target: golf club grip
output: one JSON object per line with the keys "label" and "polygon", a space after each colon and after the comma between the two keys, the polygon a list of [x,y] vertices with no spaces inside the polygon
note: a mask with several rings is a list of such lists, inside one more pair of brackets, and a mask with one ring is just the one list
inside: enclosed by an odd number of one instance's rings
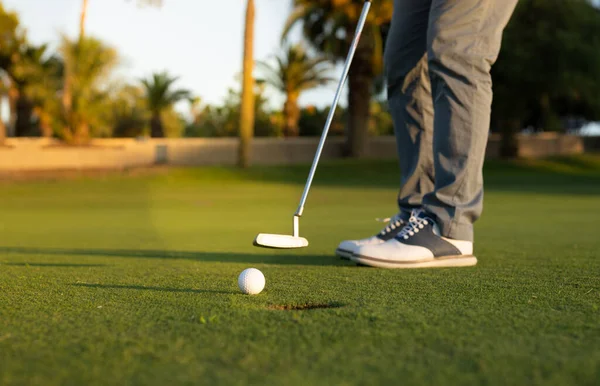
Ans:
{"label": "golf club grip", "polygon": [[366,0],[358,22],[354,37],[349,50],[339,84],[324,128],[321,137],[309,174],[298,208],[294,216],[300,217],[302,214],[306,200],[316,169],[327,135],[333,119],[335,111],[348,75],[351,64],[362,33],[371,4],[371,0]]}

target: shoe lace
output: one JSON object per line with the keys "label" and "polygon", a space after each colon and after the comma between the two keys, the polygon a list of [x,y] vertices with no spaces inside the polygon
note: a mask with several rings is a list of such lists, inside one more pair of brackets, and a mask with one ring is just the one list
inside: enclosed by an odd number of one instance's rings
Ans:
{"label": "shoe lace", "polygon": [[399,213],[394,216],[390,218],[386,218],[382,219],[378,218],[376,220],[380,222],[386,222],[388,223],[386,227],[380,231],[380,234],[385,234],[399,228],[405,224],[404,219],[403,221],[401,217]]}
{"label": "shoe lace", "polygon": [[420,210],[416,210],[412,213],[410,218],[402,230],[397,234],[396,238],[400,239],[404,239],[406,240],[413,236],[417,233],[427,225],[429,224],[429,220],[427,218],[423,218],[419,216],[421,212]]}

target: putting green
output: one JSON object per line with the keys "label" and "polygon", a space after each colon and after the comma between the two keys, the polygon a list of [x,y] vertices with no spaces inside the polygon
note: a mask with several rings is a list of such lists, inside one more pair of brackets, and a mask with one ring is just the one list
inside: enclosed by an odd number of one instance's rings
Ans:
{"label": "putting green", "polygon": [[[427,270],[383,270],[355,266],[332,255],[340,239],[369,236],[382,226],[373,219],[394,214],[398,176],[395,162],[337,162],[320,165],[300,224],[301,233],[311,244],[305,249],[285,251],[252,247],[257,232],[288,234],[309,167],[255,168],[245,172],[221,168],[171,170],[148,174],[77,178],[71,180],[0,183],[0,385],[128,384],[489,384],[597,384],[600,377],[600,240],[598,236],[600,207],[600,156],[589,156],[534,162],[490,163],[486,166],[486,208],[476,228],[476,252],[480,264],[471,268]],[[267,285],[259,296],[242,295],[237,288],[237,275],[250,266],[263,271]]]}

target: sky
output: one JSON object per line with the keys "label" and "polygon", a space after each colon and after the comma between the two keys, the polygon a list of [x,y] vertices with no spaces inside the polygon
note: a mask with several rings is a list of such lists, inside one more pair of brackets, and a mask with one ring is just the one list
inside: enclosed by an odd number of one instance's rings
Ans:
{"label": "sky", "polygon": [[[130,82],[163,70],[180,77],[179,86],[189,89],[205,103],[218,104],[225,98],[229,87],[236,87],[236,76],[242,69],[243,38],[246,0],[164,0],[161,8],[143,7],[137,6],[134,0],[89,0],[88,18],[86,25],[86,33],[102,40],[119,51],[122,61],[117,74]],[[7,10],[16,11],[28,33],[29,40],[36,44],[49,42],[55,49],[62,33],[75,37],[78,32],[82,0],[1,0]],[[255,59],[263,61],[279,51],[282,30],[291,9],[291,0],[256,0]],[[321,106],[330,104],[334,96],[335,84],[305,93],[300,100],[300,104],[315,104]],[[268,93],[273,107],[280,107],[284,98],[272,89]],[[292,33],[292,40],[298,40],[300,35],[297,27]],[[188,107],[179,105],[178,110],[185,112]],[[338,68],[332,74],[340,73]]]}

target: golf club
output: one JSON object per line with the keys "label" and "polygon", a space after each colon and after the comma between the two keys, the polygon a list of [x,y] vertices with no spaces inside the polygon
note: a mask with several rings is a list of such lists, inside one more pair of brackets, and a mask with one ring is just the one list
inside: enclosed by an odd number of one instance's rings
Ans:
{"label": "golf club", "polygon": [[262,233],[258,234],[253,242],[254,246],[269,248],[286,249],[308,247],[308,239],[299,236],[299,219],[303,213],[304,207],[320,156],[337,106],[349,71],[354,54],[358,45],[359,41],[371,4],[371,0],[366,0],[363,7],[349,52],[346,60],[341,78],[323,131],[321,137],[309,174],[299,205],[293,217],[293,235],[270,234]]}

